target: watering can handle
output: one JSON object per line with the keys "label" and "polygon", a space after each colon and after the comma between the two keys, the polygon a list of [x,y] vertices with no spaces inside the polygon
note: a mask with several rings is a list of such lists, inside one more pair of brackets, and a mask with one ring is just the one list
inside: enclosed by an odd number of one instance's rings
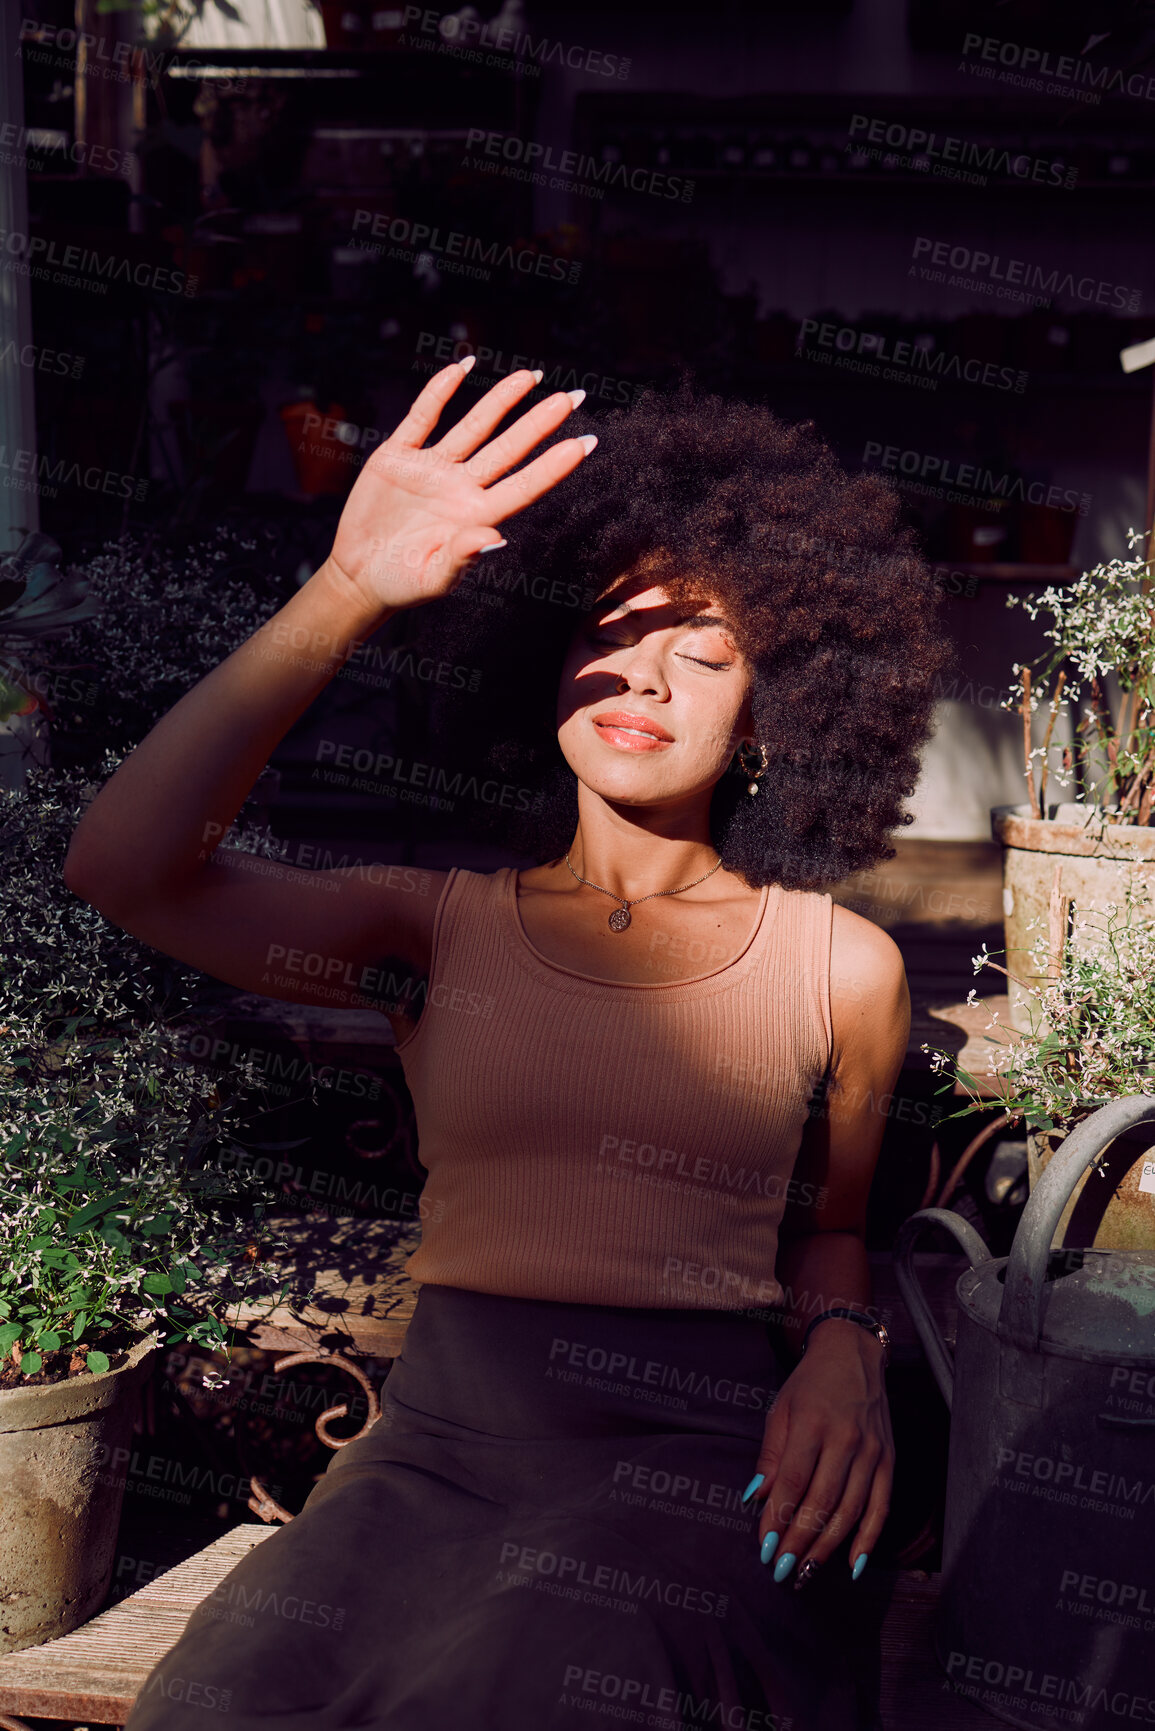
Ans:
{"label": "watering can handle", "polygon": [[1155,1097],[1138,1094],[1109,1102],[1075,1127],[1056,1150],[1031,1195],[1017,1229],[1006,1268],[1004,1291],[996,1329],[1002,1340],[1031,1354],[1037,1350],[1042,1324],[1042,1308],[1048,1262],[1054,1234],[1073,1189],[1093,1158],[1120,1134],[1138,1124],[1155,1119]]}
{"label": "watering can handle", "polygon": [[952,1407],[953,1385],[953,1358],[934,1318],[920,1284],[913,1263],[914,1246],[925,1227],[933,1225],[943,1228],[954,1237],[966,1255],[972,1268],[990,1260],[990,1252],[977,1231],[956,1213],[942,1208],[930,1208],[916,1212],[905,1221],[895,1241],[894,1258],[897,1283],[948,1409]]}

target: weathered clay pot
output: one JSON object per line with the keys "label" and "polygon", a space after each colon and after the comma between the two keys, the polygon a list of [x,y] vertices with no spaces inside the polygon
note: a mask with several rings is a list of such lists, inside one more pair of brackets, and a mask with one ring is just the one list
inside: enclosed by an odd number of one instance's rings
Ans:
{"label": "weathered clay pot", "polygon": [[[1104,1152],[1098,1170],[1087,1169],[1076,1184],[1061,1217],[1053,1239],[1055,1247],[1155,1251],[1155,1126],[1145,1124],[1115,1139]],[[1027,1131],[1028,1178],[1032,1191],[1067,1131],[1047,1132]],[[1151,1087],[1150,1079],[1144,1077],[1136,1086]]]}
{"label": "weathered clay pot", "polygon": [[120,1365],[102,1374],[84,1374],[55,1384],[0,1390],[0,1653],[37,1645],[79,1626],[99,1608],[109,1588],[124,1487],[122,1459],[135,1416],[140,1387],[157,1353],[157,1342],[150,1337],[131,1348]]}
{"label": "weathered clay pot", "polygon": [[[1063,821],[1033,817],[1025,805],[993,807],[991,818],[993,837],[1003,844],[1003,905],[1006,954],[1001,960],[1012,975],[1030,982],[1039,976],[1030,951],[1041,935],[1046,937],[1053,912],[1057,922],[1060,898],[1071,898],[1076,918],[1091,912],[1103,914],[1110,902],[1122,906],[1126,883],[1142,888],[1155,904],[1155,827],[1100,823],[1095,809],[1068,805],[1055,808]],[[1014,979],[1008,981],[1011,1026],[1025,1032],[1030,1028],[1027,993]],[[1091,946],[1093,934],[1077,935],[1072,928],[1071,942]]]}

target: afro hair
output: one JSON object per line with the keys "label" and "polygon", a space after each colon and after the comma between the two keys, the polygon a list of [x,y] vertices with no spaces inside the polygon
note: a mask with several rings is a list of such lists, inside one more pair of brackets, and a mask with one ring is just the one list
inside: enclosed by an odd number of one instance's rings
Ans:
{"label": "afro hair", "polygon": [[932,731],[936,679],[952,654],[937,614],[941,594],[890,481],[846,472],[810,422],[790,425],[767,407],[700,392],[686,377],[672,393],[644,392],[632,406],[596,417],[576,411],[545,445],[596,429],[598,451],[503,530],[510,545],[473,565],[452,593],[423,609],[418,633],[424,645],[482,669],[483,696],[439,691],[432,725],[460,762],[464,739],[479,765],[515,779],[533,795],[490,817],[506,846],[541,862],[562,856],[577,826],[577,783],[557,744],[557,682],[570,638],[596,600],[621,579],[642,569],[679,606],[713,599],[724,608],[752,670],[753,733],[769,759],[754,799],[736,762],[719,780],[710,803],[711,838],[726,867],[755,887],[817,888],[894,856],[889,833],[911,819],[902,809],[918,778],[920,749]]}

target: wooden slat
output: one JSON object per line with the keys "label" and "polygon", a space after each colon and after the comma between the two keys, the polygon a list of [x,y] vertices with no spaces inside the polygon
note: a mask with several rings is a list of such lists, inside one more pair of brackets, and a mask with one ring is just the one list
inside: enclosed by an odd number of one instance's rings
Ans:
{"label": "wooden slat", "polygon": [[1002,924],[1002,848],[993,840],[953,841],[930,838],[894,838],[895,857],[827,887],[834,900],[889,930],[899,926],[922,926],[945,936]]}
{"label": "wooden slat", "polygon": [[318,1345],[359,1355],[389,1358],[398,1356],[419,1289],[404,1273],[404,1263],[420,1241],[420,1225],[319,1213],[276,1217],[276,1227],[290,1240],[290,1255],[283,1265],[287,1279],[302,1288],[313,1286],[313,1300],[295,1309],[286,1303],[272,1308],[260,1303],[240,1306],[237,1322],[254,1345],[273,1350],[296,1350]]}
{"label": "wooden slat", "polygon": [[235,1527],[208,1546],[71,1633],[43,1645],[0,1656],[0,1713],[122,1724],[149,1673],[180,1636],[193,1610],[252,1548],[278,1530],[274,1527],[248,1523]]}
{"label": "wooden slat", "polygon": [[991,1715],[952,1687],[934,1654],[934,1627],[942,1577],[914,1571],[883,1578],[884,1586],[893,1583],[881,1632],[881,1668],[880,1709],[884,1731],[989,1731],[1005,1723]]}

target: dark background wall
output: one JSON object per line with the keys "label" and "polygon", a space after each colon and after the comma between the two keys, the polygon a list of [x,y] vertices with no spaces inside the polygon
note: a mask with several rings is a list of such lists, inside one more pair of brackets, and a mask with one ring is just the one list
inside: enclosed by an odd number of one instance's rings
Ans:
{"label": "dark background wall", "polygon": [[[962,673],[943,687],[939,733],[927,752],[914,835],[984,837],[989,804],[1019,797],[1018,723],[998,707],[1012,664],[1038,648],[1037,630],[1005,600],[1124,549],[1125,530],[1144,523],[1151,373],[1122,371],[1119,350],[1155,334],[1149,219],[1155,182],[1155,37],[1149,5],[924,4],[919,0],[824,0],[818,4],[506,6],[500,15],[294,0],[186,4],[175,44],[143,30],[135,9],[98,13],[90,0],[44,0],[5,14],[23,81],[24,127],[6,174],[28,185],[25,251],[9,237],[0,281],[10,320],[31,317],[37,364],[2,363],[26,396],[32,370],[36,429],[6,442],[36,448],[37,488],[5,473],[9,545],[38,518],[76,560],[122,532],[194,540],[224,522],[259,538],[268,582],[285,585],[323,558],[343,491],[434,364],[476,350],[473,391],[528,359],[546,369],[542,390],[584,383],[596,409],[622,403],[646,383],[666,389],[687,365],[706,383],[817,421],[850,467],[891,469],[943,575]],[[429,691],[378,662],[342,680],[278,752],[282,832],[373,840],[386,853],[441,860],[464,840],[460,814],[422,814],[314,781],[318,741],[338,736],[381,751],[419,731]]]}

